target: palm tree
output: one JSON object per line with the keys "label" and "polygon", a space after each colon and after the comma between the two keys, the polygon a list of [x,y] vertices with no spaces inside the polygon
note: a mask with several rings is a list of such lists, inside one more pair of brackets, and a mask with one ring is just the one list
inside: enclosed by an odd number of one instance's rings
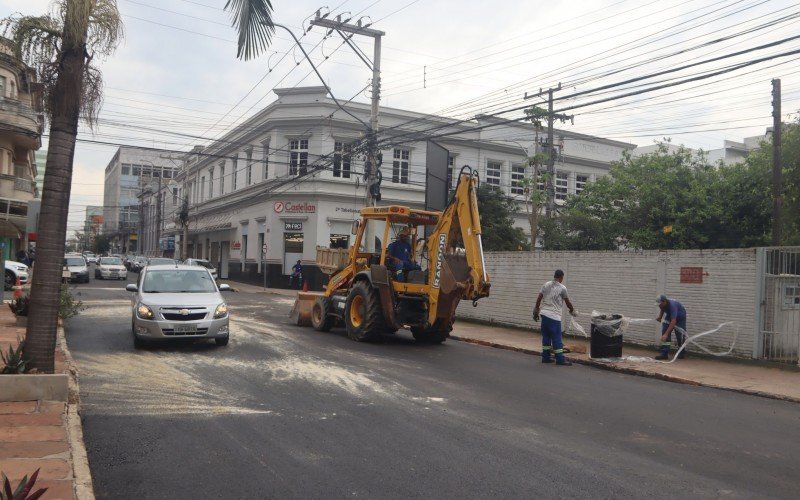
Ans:
{"label": "palm tree", "polygon": [[24,355],[30,368],[46,373],[53,373],[60,287],[75,146],[80,119],[92,126],[97,118],[102,95],[102,76],[94,64],[95,58],[111,54],[116,48],[123,34],[122,22],[114,0],[57,0],[51,13],[40,16],[16,15],[3,20],[4,29],[16,43],[19,57],[37,70],[43,91],[45,109],[49,122],[49,142],[38,232],[36,268],[32,283],[29,321]]}
{"label": "palm tree", "polygon": [[[17,45],[19,57],[37,70],[42,85],[46,112],[50,122],[49,141],[37,243],[37,261],[31,289],[31,299],[25,353],[29,368],[46,373],[53,373],[62,265],[65,244],[75,146],[80,119],[91,126],[95,124],[102,99],[102,75],[94,64],[95,58],[112,55],[123,36],[123,25],[115,0],[57,0],[51,13],[40,16],[11,16],[0,23]],[[271,0],[228,0],[224,8],[231,11],[234,25],[239,33],[237,57],[251,59],[268,47],[273,29]]]}

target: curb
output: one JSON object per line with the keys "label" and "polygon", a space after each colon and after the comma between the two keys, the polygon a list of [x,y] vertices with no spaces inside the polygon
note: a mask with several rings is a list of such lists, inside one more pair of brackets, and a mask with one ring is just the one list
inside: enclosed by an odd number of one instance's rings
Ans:
{"label": "curb", "polygon": [[[680,384],[718,389],[775,400],[800,403],[800,398],[748,389],[734,388],[704,383],[695,380],[687,379],[670,375],[627,367],[622,367],[607,363],[586,359],[564,356],[571,362],[611,371],[661,380]],[[477,345],[523,353],[523,354],[541,356],[541,350],[521,348],[498,343],[453,335],[449,336],[454,340]]]}
{"label": "curb", "polygon": [[94,500],[93,484],[82,429],[82,424],[80,416],[80,397],[77,366],[72,357],[67,345],[63,324],[58,326],[58,343],[64,354],[69,374],[69,391],[67,404],[66,427],[68,441],[72,460],[73,478],[73,491],[75,498],[83,500]]}

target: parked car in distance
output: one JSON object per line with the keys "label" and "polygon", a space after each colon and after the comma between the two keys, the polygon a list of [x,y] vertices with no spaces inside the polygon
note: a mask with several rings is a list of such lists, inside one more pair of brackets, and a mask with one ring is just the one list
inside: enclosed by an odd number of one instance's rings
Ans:
{"label": "parked car in distance", "polygon": [[218,346],[227,345],[229,340],[229,315],[227,305],[220,292],[231,289],[227,284],[217,285],[207,269],[185,265],[148,265],[142,270],[137,284],[128,284],[126,290],[133,292],[132,301],[132,324],[131,329],[135,347],[139,348],[149,341],[161,341],[178,338],[205,339],[214,339]]}
{"label": "parked car in distance", "polygon": [[16,283],[17,278],[19,278],[21,284],[26,284],[29,276],[29,270],[28,266],[20,262],[8,260],[5,261],[4,280],[4,290],[11,290]]}
{"label": "parked car in distance", "polygon": [[133,260],[130,265],[130,271],[138,273],[147,263],[147,258],[143,256],[136,256]]}
{"label": "parked car in distance", "polygon": [[98,257],[94,254],[90,252],[83,254],[88,265],[92,263],[97,264],[98,261]]}
{"label": "parked car in distance", "polygon": [[95,269],[95,279],[120,279],[127,280],[127,271],[123,265],[121,259],[118,257],[101,257]]}
{"label": "parked car in distance", "polygon": [[189,258],[184,261],[184,264],[188,265],[192,265],[201,266],[208,269],[214,279],[217,280],[218,278],[217,269],[207,260],[203,259],[199,259]]}
{"label": "parked car in distance", "polygon": [[90,279],[88,266],[87,262],[82,255],[78,254],[65,254],[63,267],[70,272],[69,282],[80,282],[89,283]]}

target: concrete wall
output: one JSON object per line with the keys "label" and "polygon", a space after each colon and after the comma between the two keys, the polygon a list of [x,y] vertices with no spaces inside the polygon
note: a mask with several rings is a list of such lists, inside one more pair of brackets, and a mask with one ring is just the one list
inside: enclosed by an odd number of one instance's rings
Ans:
{"label": "concrete wall", "polygon": [[[491,296],[480,301],[477,308],[466,302],[459,304],[458,317],[515,326],[533,327],[532,309],[542,284],[551,278],[555,269],[563,269],[570,297],[578,311],[588,313],[594,310],[621,314],[633,318],[654,318],[659,314],[654,298],[662,293],[679,300],[687,309],[687,327],[690,335],[710,329],[723,322],[734,321],[736,325],[704,338],[702,344],[714,350],[726,350],[736,334],[736,356],[752,357],[753,347],[756,286],[756,249],[737,249],[731,250],[644,251],[640,252],[490,252],[486,254],[486,266],[492,282]],[[649,345],[655,343],[661,331],[654,325],[631,326],[624,336],[627,342]],[[703,284],[680,283],[681,267],[703,267]],[[582,317],[579,322],[589,333],[589,319]]]}

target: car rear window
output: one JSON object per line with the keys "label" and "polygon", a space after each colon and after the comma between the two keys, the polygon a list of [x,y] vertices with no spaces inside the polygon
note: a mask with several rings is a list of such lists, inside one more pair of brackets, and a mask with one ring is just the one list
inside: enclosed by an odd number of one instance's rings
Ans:
{"label": "car rear window", "polygon": [[113,257],[106,257],[100,259],[100,264],[113,265],[121,265],[121,261],[119,258]]}
{"label": "car rear window", "polygon": [[170,269],[168,270],[157,270],[148,272],[145,276],[142,291],[145,293],[211,293],[217,290],[215,285],[209,273],[204,270]]}
{"label": "car rear window", "polygon": [[85,266],[86,262],[85,261],[82,257],[66,257],[64,260],[64,265],[67,266]]}

